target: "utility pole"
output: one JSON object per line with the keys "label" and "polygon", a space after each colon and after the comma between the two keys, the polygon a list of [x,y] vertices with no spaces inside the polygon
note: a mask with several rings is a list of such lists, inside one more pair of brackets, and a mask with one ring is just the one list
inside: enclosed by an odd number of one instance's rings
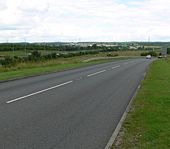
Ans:
{"label": "utility pole", "polygon": [[14,43],[12,43],[12,47],[13,55],[13,60],[14,58]]}
{"label": "utility pole", "polygon": [[46,43],[44,41],[44,55],[46,55]]}
{"label": "utility pole", "polygon": [[148,37],[148,42],[150,42],[150,34]]}
{"label": "utility pole", "polygon": [[25,43],[25,56],[27,56],[26,45],[27,47],[26,43],[26,39],[24,39]]}

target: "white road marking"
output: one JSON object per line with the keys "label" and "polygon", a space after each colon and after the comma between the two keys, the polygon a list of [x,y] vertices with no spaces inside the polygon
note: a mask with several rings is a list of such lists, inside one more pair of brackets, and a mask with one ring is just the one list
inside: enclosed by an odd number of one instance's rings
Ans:
{"label": "white road marking", "polygon": [[120,65],[112,67],[112,69],[115,69],[120,67]]}
{"label": "white road marking", "polygon": [[89,77],[102,73],[106,71],[107,70],[103,70],[92,74],[87,75],[87,77]]}
{"label": "white road marking", "polygon": [[34,93],[29,94],[15,99],[8,101],[5,103],[9,104],[16,101],[26,98],[32,96],[45,92],[59,87],[72,83],[74,81],[69,81],[64,83],[63,83],[49,88],[38,91]]}
{"label": "white road marking", "polygon": [[138,89],[142,88],[141,87],[141,85],[138,85]]}

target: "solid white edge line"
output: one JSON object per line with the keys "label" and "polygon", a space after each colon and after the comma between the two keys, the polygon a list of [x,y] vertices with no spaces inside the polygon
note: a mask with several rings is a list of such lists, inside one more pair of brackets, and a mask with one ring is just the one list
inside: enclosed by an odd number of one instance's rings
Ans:
{"label": "solid white edge line", "polygon": [[132,104],[134,100],[137,95],[139,90],[140,90],[142,81],[144,80],[147,72],[147,70],[144,74],[144,75],[139,84],[136,90],[135,91],[135,92],[129,103],[126,108],[121,118],[112,134],[112,135],[109,140],[107,144],[104,149],[111,149],[111,148],[117,137],[119,133],[126,118],[130,110]]}
{"label": "solid white edge line", "polygon": [[111,149],[111,148],[117,137],[119,133],[126,118],[130,110],[132,103],[137,95],[138,92],[141,86],[142,85],[138,85],[138,86],[133,96],[127,106],[122,116],[115,129],[107,144],[104,149]]}
{"label": "solid white edge line", "polygon": [[69,84],[73,82],[74,81],[69,81],[64,83],[63,83],[49,88],[38,91],[37,92],[26,95],[12,100],[5,102],[8,104],[22,99],[32,96],[45,92],[53,89],[56,88]]}
{"label": "solid white edge line", "polygon": [[111,68],[114,69],[121,67],[120,66],[120,65],[117,66]]}
{"label": "solid white edge line", "polygon": [[87,75],[87,77],[93,76],[104,72],[107,70],[103,70],[92,74]]}

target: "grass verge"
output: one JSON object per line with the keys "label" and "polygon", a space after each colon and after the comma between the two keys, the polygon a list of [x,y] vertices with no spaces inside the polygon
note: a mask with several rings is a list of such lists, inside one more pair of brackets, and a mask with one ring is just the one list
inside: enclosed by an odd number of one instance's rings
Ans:
{"label": "grass verge", "polygon": [[75,68],[83,67],[96,64],[103,63],[116,60],[131,58],[129,57],[119,57],[111,58],[101,59],[85,62],[83,61],[92,57],[93,56],[79,56],[71,58],[62,58],[54,60],[45,61],[43,62],[21,63],[16,66],[9,68],[5,68],[1,67],[0,70],[0,81],[2,81],[14,79],[26,77],[38,75],[60,71],[62,71]]}
{"label": "grass verge", "polygon": [[112,147],[114,149],[170,149],[170,59],[165,60],[160,60],[153,62],[147,75],[145,79],[142,84],[142,86],[138,93],[138,94],[133,102],[131,109],[123,125],[115,142]]}

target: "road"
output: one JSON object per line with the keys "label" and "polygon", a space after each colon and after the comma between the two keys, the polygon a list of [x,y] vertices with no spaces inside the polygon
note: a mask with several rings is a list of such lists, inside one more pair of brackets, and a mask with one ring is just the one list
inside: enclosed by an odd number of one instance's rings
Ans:
{"label": "road", "polygon": [[129,102],[134,94],[148,67],[152,60],[140,59],[133,59],[129,60],[123,60],[112,62],[76,69],[55,73],[7,82],[0,83],[0,148],[3,149],[104,149],[117,125]]}

